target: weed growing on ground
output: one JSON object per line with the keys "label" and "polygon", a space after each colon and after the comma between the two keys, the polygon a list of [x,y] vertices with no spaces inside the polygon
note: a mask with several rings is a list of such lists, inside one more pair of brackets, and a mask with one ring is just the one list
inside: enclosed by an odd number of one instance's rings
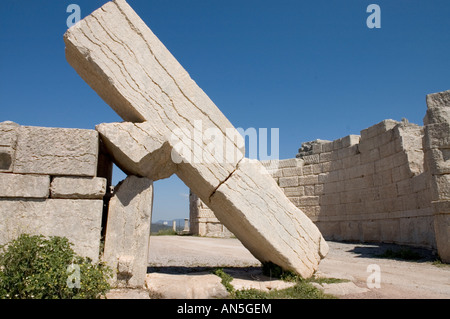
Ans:
{"label": "weed growing on ground", "polygon": [[230,298],[235,299],[333,299],[337,297],[323,293],[320,289],[313,286],[311,282],[324,283],[332,283],[345,282],[346,280],[331,278],[315,278],[305,279],[291,272],[282,270],[279,266],[272,263],[267,263],[263,265],[263,273],[273,278],[278,278],[285,281],[293,282],[296,284],[291,287],[279,290],[275,289],[267,292],[256,289],[250,289],[236,290],[232,285],[233,277],[226,273],[220,268],[213,271],[213,273],[222,279],[222,283],[226,289],[230,294]]}

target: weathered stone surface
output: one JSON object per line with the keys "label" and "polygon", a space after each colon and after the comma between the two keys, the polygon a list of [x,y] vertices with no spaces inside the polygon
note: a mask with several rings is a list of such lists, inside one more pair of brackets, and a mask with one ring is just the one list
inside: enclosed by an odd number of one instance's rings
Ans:
{"label": "weathered stone surface", "polygon": [[290,202],[276,183],[267,172],[263,173],[266,169],[257,161],[244,159],[230,178],[221,185],[211,197],[208,205],[215,213],[218,218],[230,231],[236,235],[247,249],[258,259],[262,262],[271,262],[281,265],[287,269],[295,271],[305,277],[311,276],[322,258],[328,253],[328,246],[317,228],[308,217]]}
{"label": "weathered stone surface", "polygon": [[[223,224],[240,239],[245,246],[261,261],[270,261],[282,266],[287,269],[295,271],[305,277],[311,276],[322,258],[326,255],[328,247],[317,228],[308,217],[290,202],[259,161],[254,162],[244,159],[239,163],[238,167],[212,194],[204,193],[198,196],[203,196],[202,200],[215,211],[216,215]],[[145,144],[145,140],[133,139],[133,144],[120,143],[114,147],[120,148],[120,152],[126,156],[131,150],[130,158],[137,146]],[[192,170],[190,178],[177,174],[190,188],[197,188],[196,183],[202,182],[202,172]],[[123,131],[134,126],[128,123],[113,123],[112,125]],[[101,135],[108,139],[105,129]],[[146,175],[141,170],[139,175]],[[147,165],[153,165],[150,161]],[[111,232],[109,227],[107,233]],[[110,126],[106,124],[102,127]]]}
{"label": "weathered stone surface", "polygon": [[439,214],[437,211],[434,217],[434,224],[436,241],[438,253],[440,257],[443,262],[450,263],[450,215],[449,211],[444,212],[446,213]]}
{"label": "weathered stone surface", "polygon": [[0,123],[0,172],[13,172],[13,167],[15,156],[16,145],[17,141],[17,129],[19,125],[13,122],[8,121]]}
{"label": "weathered stone surface", "polygon": [[11,147],[7,146],[0,146],[0,172],[12,172],[13,170],[13,164],[15,155],[15,151],[16,150]]}
{"label": "weathered stone surface", "polygon": [[93,177],[95,178],[83,177],[55,177],[52,182],[50,190],[52,198],[82,199],[102,199],[106,192],[106,185],[107,183],[105,178]]}
{"label": "weathered stone surface", "polygon": [[[64,36],[67,60],[87,83],[126,121],[135,122],[149,121],[152,135],[158,136],[167,132],[171,132],[174,142],[179,141],[178,145],[187,149],[179,154],[180,162],[178,166],[178,174],[191,179],[193,170],[201,172],[203,181],[195,184],[198,189],[192,188],[197,193],[212,193],[217,186],[233,172],[236,163],[244,156],[244,141],[228,120],[201,89],[196,84],[189,75],[127,3],[122,0],[116,0],[108,3],[69,29]],[[236,146],[240,150],[232,157],[219,163],[211,162],[206,168],[202,163],[206,157],[212,156],[215,152],[207,147],[213,137],[205,138],[212,129],[217,130],[217,138]],[[226,150],[222,150],[223,154],[231,154]]]}
{"label": "weathered stone surface", "polygon": [[105,237],[104,260],[114,271],[113,284],[120,287],[140,287],[144,286],[147,267],[148,245],[150,233],[150,229],[153,195],[153,182],[147,178],[141,178],[134,176],[129,176],[115,188],[115,193],[109,203],[106,238]]}
{"label": "weathered stone surface", "polygon": [[208,299],[225,298],[229,295],[225,288],[221,283],[221,278],[213,274],[206,272],[199,272],[194,275],[167,274],[154,272],[147,275],[146,283],[151,295],[155,295],[160,298],[169,299]]}
{"label": "weathered stone surface", "polygon": [[428,109],[424,121],[426,124],[424,141],[426,162],[431,175],[431,182],[430,182],[432,206],[434,210],[434,227],[436,244],[440,258],[445,262],[450,262],[450,211],[448,203],[450,199],[450,97],[450,91],[446,91],[427,95],[427,103]]}
{"label": "weathered stone surface", "polygon": [[98,133],[92,130],[55,128],[33,127],[21,126],[18,130],[17,150],[16,150],[14,166],[14,173],[35,174],[62,175],[95,176],[97,168],[98,146]]}
{"label": "weathered stone surface", "polygon": [[26,175],[18,174],[0,173],[0,198],[46,198],[49,196],[50,176],[46,175]]}
{"label": "weathered stone surface", "polygon": [[[97,125],[96,128],[99,133],[106,148],[113,158],[116,164],[125,172],[129,175],[138,175],[145,176],[153,180],[157,180],[169,177],[174,174],[177,168],[171,159],[171,152],[172,148],[169,142],[169,134],[158,136],[158,132],[153,131],[148,122],[140,123],[134,123],[127,122],[123,123],[105,123]],[[149,132],[156,132],[153,136]]]}
{"label": "weathered stone surface", "polygon": [[[165,137],[162,141],[158,141],[146,152],[152,156],[156,155],[167,140],[171,144],[171,158],[177,165],[176,174],[208,205],[213,204],[218,216],[230,230],[229,225],[234,228],[233,233],[262,261],[271,261],[287,269],[295,271],[306,277],[310,276],[317,268],[320,258],[326,255],[327,245],[313,223],[288,200],[269,175],[261,174],[265,170],[261,164],[249,165],[244,159],[244,139],[208,97],[195,83],[177,61],[124,0],[117,0],[108,3],[69,29],[65,34],[66,58],[79,74],[124,120],[132,122],[145,122],[145,134],[131,132],[140,125],[114,124],[130,132],[132,148],[142,150],[150,136],[157,138]],[[115,158],[126,155],[120,162],[141,176],[153,175],[135,163],[144,163],[142,154],[135,159],[123,141],[113,143],[117,148]],[[99,127],[105,141],[114,141],[113,135],[122,133],[109,133]],[[238,191],[229,190],[229,183],[238,183]]]}
{"label": "weathered stone surface", "polygon": [[450,107],[450,89],[446,91],[440,92],[427,95],[426,100],[428,108],[434,108],[439,107],[441,108],[446,107]]}
{"label": "weathered stone surface", "polygon": [[2,199],[0,202],[0,246],[14,239],[22,233],[35,234],[41,234],[45,236],[62,236],[66,237],[74,244],[73,249],[79,254],[90,258],[94,261],[98,261],[101,227],[101,223],[103,204],[103,200],[73,200],[65,199],[27,200],[23,199],[19,200]]}

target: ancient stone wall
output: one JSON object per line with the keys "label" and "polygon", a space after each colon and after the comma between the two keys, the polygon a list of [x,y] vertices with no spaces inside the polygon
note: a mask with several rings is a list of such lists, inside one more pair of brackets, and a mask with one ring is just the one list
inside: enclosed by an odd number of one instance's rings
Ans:
{"label": "ancient stone wall", "polygon": [[99,166],[99,141],[98,132],[91,130],[21,126],[12,122],[2,122],[0,126],[0,245],[8,242],[23,233],[51,236],[65,236],[73,243],[75,252],[98,261],[102,219],[104,204],[103,200],[108,184],[108,176],[98,174],[99,170],[103,174],[111,171],[112,167],[110,162],[104,160],[104,156],[100,156]]}
{"label": "ancient stone wall", "polygon": [[190,191],[189,197],[190,209],[190,225],[189,232],[200,236],[217,237],[223,237],[228,238],[234,235],[221,223],[208,206],[199,199],[197,195]]}
{"label": "ancient stone wall", "polygon": [[445,262],[450,263],[450,91],[447,91],[439,93],[427,95],[427,102],[428,106],[427,113],[424,119],[425,129],[424,150],[425,148],[425,162],[430,174],[431,200],[434,216],[434,223],[436,243],[440,258]]}
{"label": "ancient stone wall", "polygon": [[[319,228],[326,239],[394,243],[433,248],[437,248],[442,260],[448,255],[449,239],[449,196],[448,143],[450,134],[449,123],[449,91],[427,96],[428,109],[424,127],[402,121],[385,120],[362,131],[360,135],[350,135],[334,141],[319,140],[303,143],[296,158],[276,161],[267,161],[262,163],[290,200],[308,216]],[[206,229],[202,224],[214,219],[203,202],[191,200],[191,230],[200,234],[199,229]],[[202,215],[208,215],[208,219],[193,218],[200,210]],[[206,231],[200,235],[215,236],[216,233]]]}
{"label": "ancient stone wall", "polygon": [[[334,141],[316,141],[304,143],[296,158],[277,161],[268,161],[263,164],[290,200],[308,216],[313,220],[327,239],[367,241],[380,241],[415,245],[429,247],[435,247],[433,223],[433,213],[428,182],[429,174],[425,171],[422,145],[423,128],[414,124],[386,120],[360,132],[362,136],[350,135]],[[204,206],[201,210],[203,215],[208,214]],[[215,234],[205,232],[209,236]]]}
{"label": "ancient stone wall", "polygon": [[405,244],[428,247],[435,247],[433,223],[433,214],[428,181],[429,175],[424,168],[422,144],[423,128],[418,125],[386,120],[360,132],[362,136],[352,135],[331,142],[323,141],[309,143],[312,147],[306,153],[302,147],[296,160],[284,160],[278,163],[279,168],[273,168],[275,163],[266,163],[270,172],[294,204],[301,209],[314,221],[326,238],[338,240],[377,241]]}

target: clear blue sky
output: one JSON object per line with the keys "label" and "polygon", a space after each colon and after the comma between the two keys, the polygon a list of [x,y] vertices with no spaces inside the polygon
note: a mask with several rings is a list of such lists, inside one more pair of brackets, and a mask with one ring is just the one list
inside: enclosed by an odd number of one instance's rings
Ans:
{"label": "clear blue sky", "polygon": [[[388,118],[399,120],[403,117],[420,125],[426,110],[425,98],[426,94],[450,89],[450,0],[306,0],[226,0],[128,0],[130,4],[202,88],[236,127],[280,128],[280,158],[293,158],[302,142],[319,138],[331,140],[352,134]],[[93,129],[97,123],[122,121],[76,73],[65,60],[63,35],[66,30],[67,6],[72,3],[80,5],[82,18],[108,1],[90,0],[2,0],[0,6],[0,121],[11,120],[23,125],[82,128]],[[175,177],[155,183],[154,220],[188,217],[187,187]],[[368,29],[366,7],[373,2],[381,7],[381,29]],[[115,182],[124,176],[116,172]]]}

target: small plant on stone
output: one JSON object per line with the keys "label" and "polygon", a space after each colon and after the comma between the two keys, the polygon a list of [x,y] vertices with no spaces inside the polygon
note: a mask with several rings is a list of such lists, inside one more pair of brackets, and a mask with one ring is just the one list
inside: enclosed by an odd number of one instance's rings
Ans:
{"label": "small plant on stone", "polygon": [[94,263],[88,258],[78,256],[73,250],[68,239],[64,237],[51,237],[47,238],[41,235],[33,236],[24,234],[0,248],[0,299],[94,299],[105,295],[110,288],[107,280],[112,272],[104,263]]}

